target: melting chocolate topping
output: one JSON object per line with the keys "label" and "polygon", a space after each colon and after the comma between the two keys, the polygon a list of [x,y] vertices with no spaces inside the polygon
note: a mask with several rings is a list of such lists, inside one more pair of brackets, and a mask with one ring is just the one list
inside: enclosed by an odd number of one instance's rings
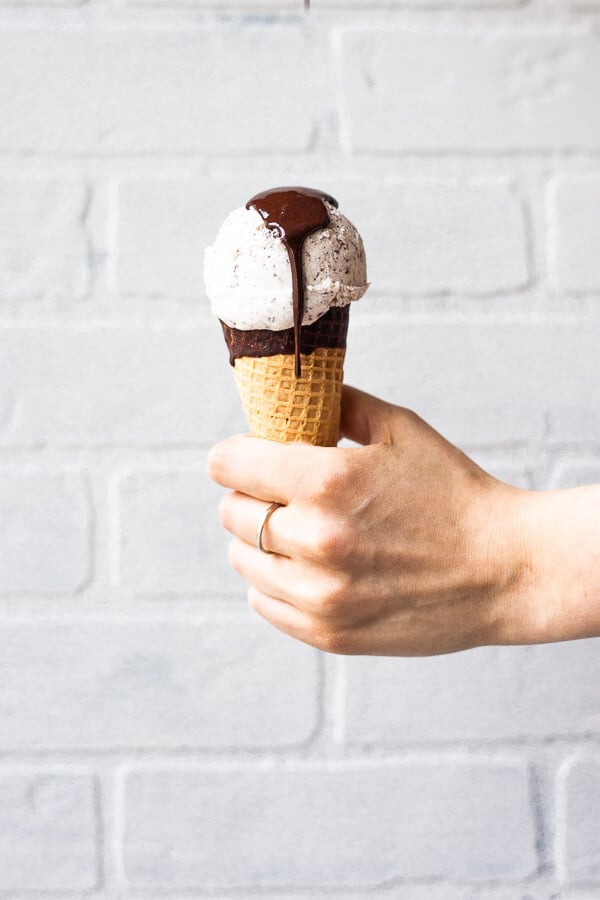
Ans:
{"label": "melting chocolate topping", "polygon": [[302,250],[305,239],[314,232],[330,225],[330,217],[324,201],[327,201],[337,208],[338,202],[329,195],[313,189],[298,187],[283,187],[265,191],[256,195],[246,204],[246,208],[254,208],[261,216],[269,229],[281,239],[288,253],[292,270],[295,372],[297,378],[301,373],[301,334],[304,311],[304,275],[302,261]]}

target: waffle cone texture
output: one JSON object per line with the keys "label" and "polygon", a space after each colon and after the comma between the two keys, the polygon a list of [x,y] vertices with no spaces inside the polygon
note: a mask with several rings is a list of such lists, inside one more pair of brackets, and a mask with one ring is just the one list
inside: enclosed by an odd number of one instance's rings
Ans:
{"label": "waffle cone texture", "polygon": [[336,446],[339,436],[343,372],[345,349],[336,347],[319,347],[309,354],[301,354],[301,376],[297,378],[294,371],[294,354],[281,354],[258,357],[243,356],[236,359],[234,365],[234,375],[250,429],[256,436],[280,442],[302,441],[321,446]]}

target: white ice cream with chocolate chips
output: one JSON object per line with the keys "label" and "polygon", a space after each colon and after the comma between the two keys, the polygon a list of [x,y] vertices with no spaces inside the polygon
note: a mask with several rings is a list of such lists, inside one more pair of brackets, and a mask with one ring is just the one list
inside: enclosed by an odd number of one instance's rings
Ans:
{"label": "white ice cream with chocolate chips", "polygon": [[[204,276],[206,289],[214,314],[229,326],[241,330],[266,329],[278,332],[293,327],[293,295],[291,266],[287,250],[281,239],[268,228],[261,216],[255,209],[243,207],[232,212],[224,222],[213,245],[205,250]],[[303,325],[310,325],[335,306],[344,306],[362,297],[368,288],[365,251],[361,237],[353,224],[329,202],[325,202],[330,219],[330,225],[307,236],[303,248],[303,267],[305,283]]]}

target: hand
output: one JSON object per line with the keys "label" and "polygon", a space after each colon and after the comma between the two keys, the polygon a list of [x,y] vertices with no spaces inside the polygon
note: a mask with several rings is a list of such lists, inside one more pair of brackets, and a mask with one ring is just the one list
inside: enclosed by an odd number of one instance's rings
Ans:
{"label": "hand", "polygon": [[[235,536],[230,548],[230,563],[250,583],[249,600],[251,607],[280,630],[318,648],[339,653],[386,655],[425,655],[451,652],[481,644],[509,642],[523,624],[529,570],[524,509],[527,493],[493,479],[413,413],[350,388],[344,388],[341,434],[365,446],[349,448],[322,448],[301,444],[280,444],[247,436],[234,437],[214,447],[209,456],[209,475],[220,484],[234,490],[221,501],[221,522]],[[267,554],[255,547],[256,526],[272,500],[284,505],[273,513],[262,535]]]}

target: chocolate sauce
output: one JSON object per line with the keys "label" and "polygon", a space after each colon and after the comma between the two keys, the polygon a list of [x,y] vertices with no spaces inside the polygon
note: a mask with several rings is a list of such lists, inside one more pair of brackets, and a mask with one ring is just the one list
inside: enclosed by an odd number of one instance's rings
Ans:
{"label": "chocolate sauce", "polygon": [[316,190],[300,187],[283,187],[265,191],[256,195],[246,204],[246,208],[254,208],[261,216],[269,229],[281,239],[288,253],[292,272],[295,374],[298,378],[301,373],[301,333],[304,310],[304,275],[302,261],[302,250],[305,239],[314,232],[331,224],[325,200],[337,208],[338,202],[329,195]]}

